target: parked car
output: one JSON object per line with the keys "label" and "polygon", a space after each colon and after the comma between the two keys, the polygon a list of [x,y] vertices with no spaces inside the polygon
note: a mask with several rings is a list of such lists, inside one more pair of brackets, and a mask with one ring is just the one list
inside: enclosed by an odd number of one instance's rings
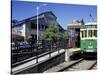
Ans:
{"label": "parked car", "polygon": [[27,49],[33,47],[27,42],[20,42],[20,44],[18,46],[19,49]]}
{"label": "parked car", "polygon": [[58,48],[59,46],[59,42],[54,42],[56,43],[53,43],[52,47],[54,48]]}

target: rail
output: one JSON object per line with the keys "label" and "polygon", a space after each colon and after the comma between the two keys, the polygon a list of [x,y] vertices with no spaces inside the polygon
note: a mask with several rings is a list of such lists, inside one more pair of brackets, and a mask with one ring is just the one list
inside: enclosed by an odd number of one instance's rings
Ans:
{"label": "rail", "polygon": [[[32,60],[35,59],[36,59],[36,63],[38,63],[39,59],[39,58],[44,56],[49,55],[49,58],[51,58],[51,54],[55,52],[61,53],[60,52],[60,50],[63,49],[67,48],[67,41],[55,41],[57,42],[49,41],[37,41],[42,43],[36,44],[36,40],[34,44],[32,43],[33,44],[28,44],[29,47],[25,48],[21,48],[21,45],[16,45],[14,50],[13,48],[11,55],[12,53],[12,59],[11,63],[12,61],[11,67],[15,67],[22,64]],[[26,58],[24,57],[27,56]]]}
{"label": "rail", "polygon": [[82,70],[90,70],[96,65],[97,61],[95,60],[84,60],[83,58],[83,60],[76,62],[72,64],[71,64],[65,68],[64,68],[60,70],[59,71],[59,72],[64,71],[69,71]]}

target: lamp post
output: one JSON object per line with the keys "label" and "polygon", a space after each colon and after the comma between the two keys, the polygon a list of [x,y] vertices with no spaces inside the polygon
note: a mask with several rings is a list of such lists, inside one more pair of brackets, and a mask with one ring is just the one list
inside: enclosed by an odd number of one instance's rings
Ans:
{"label": "lamp post", "polygon": [[37,8],[37,44],[39,39],[39,37],[38,39],[39,31],[39,23],[38,16],[39,10],[41,6],[46,6],[48,4],[43,4],[39,6],[37,6],[36,10]]}

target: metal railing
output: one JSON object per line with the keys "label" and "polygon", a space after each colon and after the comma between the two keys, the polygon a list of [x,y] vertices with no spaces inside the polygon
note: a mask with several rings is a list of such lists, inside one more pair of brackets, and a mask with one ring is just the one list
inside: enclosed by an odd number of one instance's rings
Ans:
{"label": "metal railing", "polygon": [[[32,43],[31,43],[24,45],[15,45],[15,47],[16,48],[12,49],[11,53],[12,51],[11,55],[12,61],[11,59],[12,65],[12,67],[16,65],[21,64],[23,63],[31,60],[34,59],[36,59],[36,63],[38,63],[38,59],[41,57],[46,56],[44,55],[49,55],[49,57],[51,57],[51,53],[56,52],[54,51],[58,51],[58,54],[61,49],[66,49],[67,47],[67,42],[69,41],[65,40],[53,41],[45,41],[41,40],[43,41],[39,40],[37,44],[37,41],[35,41]],[[28,58],[33,58],[31,59]]]}

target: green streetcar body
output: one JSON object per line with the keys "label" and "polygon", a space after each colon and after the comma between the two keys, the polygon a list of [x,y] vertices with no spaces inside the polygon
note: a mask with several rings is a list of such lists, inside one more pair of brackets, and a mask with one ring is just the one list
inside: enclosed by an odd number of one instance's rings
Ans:
{"label": "green streetcar body", "polygon": [[[97,40],[95,39],[84,39],[86,40],[81,40],[81,48],[82,52],[97,52]],[[90,43],[91,43],[91,44],[90,45]]]}
{"label": "green streetcar body", "polygon": [[97,24],[95,23],[91,23],[87,25],[83,25],[80,30],[80,36],[81,42],[80,40],[81,48],[81,52],[84,53],[97,53]]}

